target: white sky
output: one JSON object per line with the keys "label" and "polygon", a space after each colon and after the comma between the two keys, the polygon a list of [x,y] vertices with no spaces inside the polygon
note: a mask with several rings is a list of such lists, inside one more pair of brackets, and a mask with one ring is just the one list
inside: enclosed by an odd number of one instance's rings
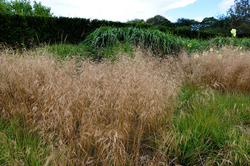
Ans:
{"label": "white sky", "polygon": [[234,4],[234,0],[224,0],[218,5],[221,9],[222,10],[227,10]]}
{"label": "white sky", "polygon": [[[214,1],[218,1],[217,5],[222,11],[228,9],[234,2],[234,0],[125,0],[65,0],[40,0],[44,6],[51,7],[51,11],[57,16],[74,17],[79,17],[84,18],[97,19],[101,20],[103,19],[108,20],[125,22],[137,18],[146,20],[156,15],[161,15],[167,18],[171,21],[174,21],[172,16],[165,15],[165,12],[170,9],[176,9],[182,7],[184,7],[197,1],[204,1],[204,3],[208,3]],[[203,18],[197,13],[196,19],[202,20]],[[216,12],[210,15],[212,17]]]}

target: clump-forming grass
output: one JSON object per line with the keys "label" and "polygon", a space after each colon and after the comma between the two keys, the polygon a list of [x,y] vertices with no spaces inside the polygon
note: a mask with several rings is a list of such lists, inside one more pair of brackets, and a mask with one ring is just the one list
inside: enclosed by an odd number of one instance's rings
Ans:
{"label": "clump-forming grass", "polygon": [[181,102],[176,111],[176,116],[172,123],[174,127],[172,129],[176,134],[174,138],[178,148],[172,151],[178,158],[179,164],[184,165],[248,165],[250,159],[249,124],[250,113],[249,96],[245,96],[241,94],[222,94],[219,92],[210,92],[206,90],[185,85],[180,93],[179,98]]}
{"label": "clump-forming grass", "polygon": [[26,119],[24,114],[19,114],[17,111],[17,114],[13,116],[9,117],[10,116],[4,116],[4,112],[1,112],[0,127],[0,165],[44,165],[47,157],[51,154],[52,150],[49,145],[48,140],[43,138],[39,133],[39,131],[32,132],[34,126],[26,123]]}
{"label": "clump-forming grass", "polygon": [[133,27],[125,28],[117,28],[105,27],[101,27],[96,30],[88,36],[87,37],[83,43],[90,46],[91,47],[98,48],[102,48],[109,47],[118,43],[119,42],[127,43],[131,43],[136,46],[140,45],[144,47],[144,48],[148,48],[152,51],[159,54],[159,53],[170,54],[177,54],[183,46],[182,44],[181,37],[177,37],[169,34],[166,34],[157,30],[144,29],[132,28]]}
{"label": "clump-forming grass", "polygon": [[185,72],[190,73],[189,81],[193,84],[197,84],[201,86],[208,86],[215,89],[225,92],[233,91],[236,92],[236,91],[249,94],[250,92],[250,65],[249,67],[250,61],[250,51],[244,51],[241,49],[233,49],[230,47],[223,47],[220,51],[212,50],[207,52],[199,53],[194,54],[194,58],[185,58],[187,56],[183,56],[184,58],[182,61],[185,63]]}
{"label": "clump-forming grass", "polygon": [[43,56],[26,56],[18,58],[1,55],[1,103],[0,107],[10,114],[17,112],[24,114],[27,118],[27,122],[34,123],[41,130],[40,133],[51,141],[58,140],[57,144],[54,148],[55,154],[60,153],[58,156],[54,155],[49,157],[51,163],[55,162],[61,164],[91,164],[95,165],[99,163],[106,165],[112,164],[119,165],[138,163],[140,155],[145,154],[143,145],[147,146],[148,151],[152,151],[150,144],[154,144],[147,137],[154,134],[161,128],[165,128],[169,122],[168,118],[171,116],[172,100],[176,94],[176,80],[179,74],[173,75],[172,73],[179,72],[178,68],[172,69],[165,67],[159,67],[155,61],[148,61],[139,56],[133,60],[125,58],[120,59],[117,63],[113,64],[106,63],[97,65],[87,61],[78,62],[77,67],[73,60],[60,64],[56,63],[54,59],[50,59]]}
{"label": "clump-forming grass", "polygon": [[[58,62],[52,55],[43,50],[28,53],[20,56],[14,55],[7,51],[1,52],[0,81],[0,114],[10,118],[18,113],[24,116],[27,124],[34,126],[33,131],[38,131],[42,138],[48,139],[49,153],[43,160],[46,165],[145,165],[173,165],[177,164],[188,165],[247,165],[250,159],[249,128],[250,119],[248,98],[250,82],[248,78],[249,66],[243,65],[249,61],[250,52],[225,48],[218,53],[214,51],[207,52],[203,57],[201,52],[198,56],[191,57],[183,51],[176,59],[170,56],[165,59],[156,59],[149,51],[147,56],[139,50],[135,50],[133,58],[121,52],[117,61],[113,62],[105,61],[97,63],[81,58],[67,60]],[[13,158],[7,158],[14,163],[23,164]]]}

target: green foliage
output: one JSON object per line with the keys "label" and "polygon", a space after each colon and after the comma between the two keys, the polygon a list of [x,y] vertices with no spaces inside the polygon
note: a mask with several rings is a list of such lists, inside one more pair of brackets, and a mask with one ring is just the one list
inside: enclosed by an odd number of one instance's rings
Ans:
{"label": "green foliage", "polygon": [[153,26],[148,29],[157,30],[158,30],[164,33],[172,34],[172,30],[173,31],[171,27],[167,27],[162,25],[157,25],[159,26]]}
{"label": "green foliage", "polygon": [[151,25],[161,25],[171,27],[173,26],[171,22],[172,21],[170,21],[164,17],[159,15],[157,15],[151,18],[147,19],[146,23],[150,24]]}
{"label": "green foliage", "polygon": [[231,20],[230,16],[220,15],[218,15],[217,18],[211,17],[207,17],[202,20],[202,22],[199,22],[194,20],[182,18],[183,19],[178,19],[176,23],[175,22],[175,27],[180,27],[187,26],[191,28],[193,30],[197,30],[200,32],[205,32],[209,34],[229,34],[231,29],[230,26]]}
{"label": "green foliage", "polygon": [[216,33],[220,33],[227,34],[231,31],[232,28],[230,28],[231,21],[231,17],[230,16],[222,15],[218,15],[217,18],[218,19],[214,22],[212,22],[211,27],[212,28],[214,29]]}
{"label": "green foliage", "polygon": [[0,43],[3,42],[5,42],[10,45],[14,47],[23,48],[26,46],[24,45],[28,45],[28,39],[33,36],[32,34],[33,30],[32,27],[29,27],[26,20],[25,20],[24,16],[16,15],[1,15],[0,13],[0,21],[2,25],[1,27],[0,25],[0,35],[1,33],[0,39]]}
{"label": "green foliage", "polygon": [[193,30],[199,30],[200,27],[199,26],[200,23],[197,21],[196,21],[193,19],[179,18],[175,24],[176,27],[177,25],[177,28],[186,27],[188,27]]}
{"label": "green foliage", "polygon": [[176,110],[174,119],[173,120],[173,131],[176,135],[176,149],[172,151],[173,157],[178,157],[178,163],[182,165],[209,165],[209,163],[217,163],[217,165],[225,165],[223,158],[230,158],[231,162],[236,165],[247,165],[249,160],[250,150],[249,152],[250,146],[249,142],[250,136],[244,128],[249,124],[250,113],[249,112],[249,97],[242,94],[224,94],[207,92],[201,89],[186,85],[184,85],[179,96],[181,104]]}
{"label": "green foliage", "polygon": [[129,23],[133,23],[138,24],[142,24],[147,23],[142,19],[136,19],[126,22]]}
{"label": "green foliage", "polygon": [[25,117],[23,119],[21,115],[17,115],[19,116],[9,118],[1,116],[0,121],[0,165],[36,165],[36,166],[40,165],[44,165],[48,156],[52,153],[48,146],[44,141],[46,141],[38,134],[40,133],[31,131],[34,127],[29,126],[25,121]]}
{"label": "green foliage", "polygon": [[52,45],[46,46],[46,47],[50,53],[51,52],[58,56],[61,59],[65,59],[70,58],[74,56],[77,56],[88,57],[89,53],[87,52],[89,51],[87,46],[81,44],[77,45],[67,44],[54,44]]}
{"label": "green foliage", "polygon": [[91,58],[95,60],[107,60],[113,62],[114,62],[120,58],[119,55],[123,54],[124,53],[128,55],[128,56],[133,58],[134,56],[134,46],[129,43],[119,43],[117,44],[103,49],[99,49],[98,51],[99,53],[94,52],[94,54],[90,54]]}
{"label": "green foliage", "polygon": [[23,48],[28,49],[34,46],[38,46],[42,43],[61,43],[64,41],[73,44],[77,44],[83,40],[93,29],[88,19],[68,18],[62,17],[56,18],[58,17],[42,17],[38,16],[34,17],[30,16],[12,15],[0,15],[0,22],[3,24],[0,27],[0,33],[2,34],[0,37],[0,43],[5,42],[9,45],[13,47]]}
{"label": "green foliage", "polygon": [[5,0],[0,0],[0,14],[10,14],[11,13],[10,9],[7,8]]}
{"label": "green foliage", "polygon": [[101,27],[89,35],[84,42],[84,44],[86,44],[93,48],[98,48],[109,47],[114,45],[120,42],[126,43],[130,43],[136,46],[140,45],[144,47],[144,48],[148,48],[154,52],[160,54],[177,54],[180,50],[182,46],[181,39],[172,35],[161,32],[157,30],[153,30],[147,29],[149,30],[134,28],[117,28],[105,27]]}
{"label": "green foliage", "polygon": [[178,31],[181,30],[186,30],[191,31],[191,27],[189,26],[181,26],[174,29]]}
{"label": "green foliage", "polygon": [[207,17],[202,20],[202,22],[194,22],[192,25],[190,20],[190,23],[193,31],[194,30],[199,30],[201,32],[205,32],[209,34],[229,34],[231,29],[230,30],[230,26],[231,20],[229,16],[222,15],[218,15],[217,18],[211,17]]}
{"label": "green foliage", "polygon": [[11,10],[13,14],[23,15],[24,16],[29,15],[33,15],[32,10],[32,6],[30,5],[30,1],[25,0],[19,1],[15,0],[17,1],[9,1],[11,2],[7,3],[7,7]]}
{"label": "green foliage", "polygon": [[239,0],[234,0],[234,4],[228,11],[229,16],[230,14],[231,20],[231,28],[237,29],[238,31],[238,33],[250,33],[250,29],[249,25],[250,21],[249,15],[250,11],[250,4],[249,0],[243,0],[237,1]]}
{"label": "green foliage", "polygon": [[217,20],[218,19],[216,19],[213,17],[207,17],[203,19],[201,23],[201,30],[203,30],[205,28],[210,28],[214,25]]}
{"label": "green foliage", "polygon": [[38,4],[35,0],[34,2],[33,9],[34,9],[33,11],[33,15],[36,16],[53,16],[53,13],[49,12],[51,11],[51,8],[43,6],[40,1]]}
{"label": "green foliage", "polygon": [[131,28],[120,28],[102,27],[97,29],[86,38],[83,44],[89,46],[90,50],[106,49],[114,46],[120,43],[128,43],[135,46],[141,46],[144,48],[149,48],[155,55],[160,56],[173,54],[171,55],[178,55],[181,49],[185,49],[188,53],[201,52],[207,51],[211,48],[215,47],[220,50],[222,47],[231,45],[237,47],[249,48],[250,44],[250,40],[246,38],[240,39],[228,37],[220,37],[220,36],[207,40],[196,39],[182,38],[178,36],[175,36],[169,33],[164,33],[157,30],[148,29],[148,30],[130,27]]}
{"label": "green foliage", "polygon": [[127,23],[115,22],[103,20],[92,20],[79,18],[51,17],[40,17],[41,12],[42,13],[50,12],[45,8],[41,7],[38,3],[34,3],[35,9],[35,15],[40,15],[36,16],[8,15],[4,15],[0,14],[0,20],[1,24],[0,29],[0,43],[4,42],[12,47],[20,49],[28,49],[38,45],[42,43],[56,43],[58,44],[64,41],[71,44],[77,44],[85,40],[88,35],[97,29],[103,26],[116,27],[116,28],[125,27],[135,27],[140,29],[157,30],[167,34],[171,33],[173,35],[181,36],[181,37],[193,39],[194,38],[206,39],[215,37],[219,35],[218,33],[208,33],[200,31],[201,32],[189,28],[181,27],[175,28],[162,25],[155,26],[145,23]]}
{"label": "green foliage", "polygon": [[[68,43],[73,44],[77,44],[83,41],[86,37],[88,35],[96,29],[102,26],[125,27],[130,27],[149,28],[153,26],[146,24],[141,24],[127,23],[115,22],[103,20],[92,20],[80,18],[52,17],[29,16],[13,15],[4,15],[0,14],[0,20],[1,24],[0,29],[0,43],[4,42],[12,47],[25,48],[29,48],[35,45],[37,46],[41,43],[56,43],[58,44],[65,40]],[[37,8],[37,13],[39,16],[39,10]]]}
{"label": "green foliage", "polygon": [[47,16],[49,17],[54,15],[50,13],[51,9],[52,8],[47,7],[42,5],[40,1],[38,4],[35,0],[34,3],[33,8],[30,3],[31,3],[30,0],[12,0],[9,2],[3,1],[1,0],[0,5],[0,14],[16,14],[24,16]]}
{"label": "green foliage", "polygon": [[58,59],[62,60],[66,60],[69,58],[75,57],[79,57],[88,58],[95,61],[105,60],[106,59],[110,61],[115,61],[119,58],[116,54],[124,53],[128,54],[130,57],[134,57],[133,50],[134,46],[128,43],[118,43],[105,48],[99,48],[91,47],[87,45],[81,43],[77,45],[67,44],[56,44],[45,46],[44,48],[48,51],[54,54]]}

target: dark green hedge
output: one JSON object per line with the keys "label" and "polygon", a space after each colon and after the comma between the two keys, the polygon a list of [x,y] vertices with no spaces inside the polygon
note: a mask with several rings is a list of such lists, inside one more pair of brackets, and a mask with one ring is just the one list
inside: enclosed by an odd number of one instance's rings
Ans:
{"label": "dark green hedge", "polygon": [[0,27],[0,42],[5,42],[10,45],[15,45],[18,43],[25,44],[27,47],[31,42],[39,43],[44,42],[49,43],[55,43],[62,42],[66,39],[67,42],[74,44],[83,41],[86,36],[94,30],[89,19],[68,18],[62,17],[59,18],[55,17],[33,17],[25,16],[25,17],[18,15],[0,15],[0,20],[1,24]]}
{"label": "dark green hedge", "polygon": [[[4,42],[12,46],[24,47],[28,48],[36,44],[45,42],[50,44],[65,42],[73,44],[77,44],[83,41],[86,37],[88,35],[96,29],[103,26],[120,27],[133,27],[159,30],[166,33],[171,33],[180,36],[190,38],[198,38],[205,39],[214,37],[219,35],[217,34],[213,34],[202,32],[187,30],[176,30],[175,28],[162,26],[154,26],[147,24],[125,23],[117,22],[102,20],[93,20],[81,18],[53,17],[43,17],[35,16],[37,17],[14,15],[0,15],[0,43]],[[227,35],[218,34],[223,36]]]}
{"label": "dark green hedge", "polygon": [[182,36],[181,37],[193,39],[194,38],[204,39],[208,39],[213,38],[219,36],[224,37],[228,37],[232,36],[231,34],[213,33],[209,33],[200,31],[184,30],[178,30],[174,29],[173,31],[173,35],[174,34],[178,36]]}
{"label": "dark green hedge", "polygon": [[250,34],[237,34],[237,38],[250,38]]}

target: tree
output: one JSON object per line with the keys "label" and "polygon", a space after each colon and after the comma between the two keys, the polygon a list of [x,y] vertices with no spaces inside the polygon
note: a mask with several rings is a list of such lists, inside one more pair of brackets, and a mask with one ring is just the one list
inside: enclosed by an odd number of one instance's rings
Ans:
{"label": "tree", "polygon": [[230,26],[231,20],[230,16],[225,16],[223,13],[222,15],[218,15],[217,18],[212,17],[208,17],[204,18],[200,24],[200,30],[205,32],[216,33],[224,33],[226,34],[230,33]]}
{"label": "tree", "polygon": [[0,0],[0,14],[9,14],[12,12],[7,8],[5,0]]}
{"label": "tree", "polygon": [[227,34],[231,32],[229,31],[233,28],[230,27],[231,21],[231,20],[230,16],[222,15],[218,15],[217,18],[217,20],[212,23],[211,26],[212,28],[216,30],[217,33],[227,33]]}
{"label": "tree", "polygon": [[203,19],[201,23],[201,29],[204,29],[213,27],[214,25],[218,20],[216,18],[212,17],[207,17]]}
{"label": "tree", "polygon": [[43,6],[40,1],[38,4],[35,0],[34,2],[34,6],[33,4],[34,11],[33,9],[33,15],[40,16],[53,16],[53,12],[52,14],[50,13],[51,9],[51,8]]}
{"label": "tree", "polygon": [[199,30],[200,26],[200,22],[196,21],[193,19],[179,18],[176,23],[175,22],[176,27],[185,27],[183,26],[188,27],[192,30]]}
{"label": "tree", "polygon": [[32,12],[32,6],[30,5],[30,1],[25,0],[19,1],[15,0],[17,1],[12,1],[6,4],[7,8],[11,10],[12,12],[12,14],[25,15],[33,15]]}
{"label": "tree", "polygon": [[146,23],[157,26],[157,25],[161,25],[171,27],[174,25],[170,22],[172,21],[170,21],[164,17],[159,15],[157,15],[151,18],[147,19]]}
{"label": "tree", "polygon": [[142,19],[135,19],[127,22],[128,23],[137,23],[142,24],[147,23]]}
{"label": "tree", "polygon": [[52,8],[47,7],[42,5],[40,1],[38,4],[35,0],[34,3],[33,7],[31,6],[30,1],[31,0],[13,0],[9,2],[4,1],[6,0],[1,0],[0,7],[0,14],[16,14],[26,16],[53,16],[53,13],[50,13],[51,9]]}
{"label": "tree", "polygon": [[234,6],[233,4],[229,10],[228,11],[229,16],[230,14],[231,20],[231,28],[237,29],[237,32],[244,33],[250,33],[250,7],[249,0],[234,0]]}

